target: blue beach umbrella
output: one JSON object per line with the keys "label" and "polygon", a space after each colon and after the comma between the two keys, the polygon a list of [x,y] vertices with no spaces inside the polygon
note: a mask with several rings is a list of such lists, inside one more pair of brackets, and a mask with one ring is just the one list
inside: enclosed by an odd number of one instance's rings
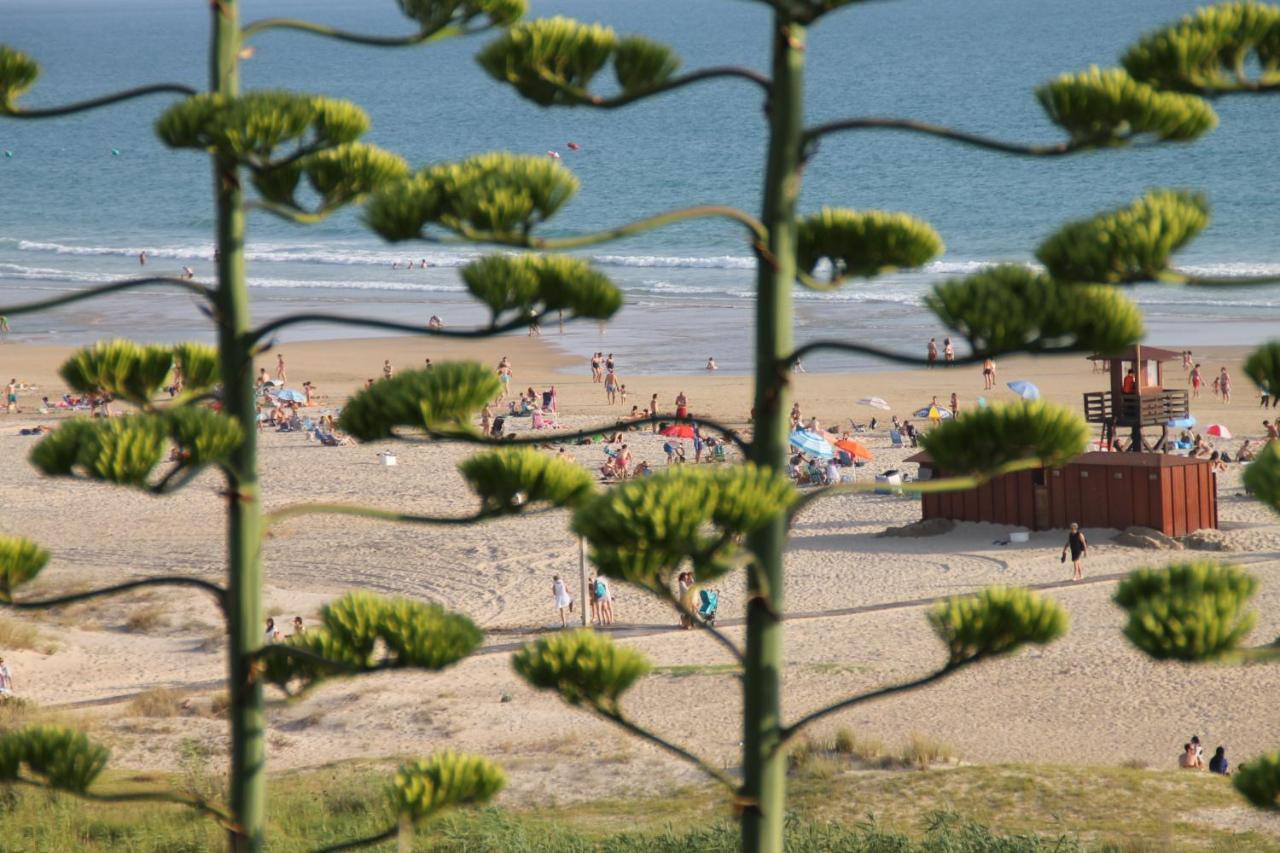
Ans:
{"label": "blue beach umbrella", "polygon": [[304,393],[293,389],[282,389],[274,393],[276,397],[281,400],[293,402],[306,402],[306,397]]}
{"label": "blue beach umbrella", "polygon": [[1037,386],[1030,382],[1023,380],[1015,380],[1007,383],[1009,388],[1024,399],[1031,400],[1039,399],[1041,395]]}
{"label": "blue beach umbrella", "polygon": [[833,458],[834,450],[831,444],[819,435],[811,431],[805,430],[795,430],[790,433],[790,444],[805,454],[819,458],[826,459]]}
{"label": "blue beach umbrella", "polygon": [[1196,418],[1192,415],[1188,415],[1187,417],[1174,419],[1167,422],[1167,427],[1178,429],[1185,429],[1195,426],[1196,422]]}

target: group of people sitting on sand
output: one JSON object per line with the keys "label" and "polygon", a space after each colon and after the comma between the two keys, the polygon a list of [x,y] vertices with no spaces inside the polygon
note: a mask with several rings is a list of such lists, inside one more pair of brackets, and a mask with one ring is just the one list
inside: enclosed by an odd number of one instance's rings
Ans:
{"label": "group of people sitting on sand", "polygon": [[1198,736],[1192,736],[1189,742],[1184,745],[1183,751],[1179,757],[1178,761],[1180,769],[1197,770],[1204,770],[1207,766],[1208,772],[1223,775],[1230,775],[1230,765],[1225,753],[1225,747],[1218,746],[1213,757],[1206,763],[1204,759],[1204,751]]}

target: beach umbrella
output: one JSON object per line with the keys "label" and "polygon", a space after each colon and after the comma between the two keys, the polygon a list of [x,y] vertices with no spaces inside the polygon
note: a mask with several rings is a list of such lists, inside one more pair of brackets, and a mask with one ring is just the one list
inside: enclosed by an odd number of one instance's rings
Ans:
{"label": "beach umbrella", "polygon": [[828,459],[834,456],[834,449],[828,441],[816,433],[806,430],[796,430],[790,433],[790,444],[806,454],[819,458]]}
{"label": "beach umbrella", "polygon": [[661,430],[661,434],[665,436],[691,440],[694,436],[694,428],[691,424],[685,423],[677,423],[669,426]]}
{"label": "beach umbrella", "polygon": [[1205,429],[1205,434],[1224,439],[1230,439],[1233,437],[1228,427],[1222,424],[1215,423],[1208,425]]}
{"label": "beach umbrella", "polygon": [[1167,422],[1167,426],[1171,428],[1186,429],[1195,426],[1197,422],[1196,418],[1192,415],[1189,415],[1183,418],[1174,419]]}
{"label": "beach umbrella", "polygon": [[306,402],[306,397],[303,392],[291,389],[282,389],[273,394],[277,399],[292,402]]}
{"label": "beach umbrella", "polygon": [[850,439],[842,439],[835,442],[836,447],[846,452],[855,459],[871,460],[873,457],[870,451],[866,447],[859,443]]}
{"label": "beach umbrella", "polygon": [[937,406],[933,404],[928,404],[913,412],[913,417],[922,418],[939,419],[948,419],[952,417],[950,411],[946,408]]}
{"label": "beach umbrella", "polygon": [[1009,388],[1024,399],[1031,400],[1039,399],[1041,395],[1037,386],[1029,381],[1021,380],[1015,380],[1007,383]]}
{"label": "beach umbrella", "polygon": [[858,400],[859,404],[886,411],[890,411],[891,407],[884,399],[877,397],[868,397]]}

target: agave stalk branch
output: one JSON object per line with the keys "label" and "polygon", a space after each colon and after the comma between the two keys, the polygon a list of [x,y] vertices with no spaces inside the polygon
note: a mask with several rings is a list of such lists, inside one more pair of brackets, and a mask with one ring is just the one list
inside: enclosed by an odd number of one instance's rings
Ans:
{"label": "agave stalk branch", "polygon": [[261,199],[246,203],[246,210],[259,210],[273,215],[288,222],[301,225],[312,225],[323,221],[339,209],[335,206],[321,206],[313,211],[309,211],[302,208],[266,201]]}
{"label": "agave stalk branch", "polygon": [[13,316],[42,311],[81,301],[92,299],[115,292],[150,287],[175,287],[186,290],[212,302],[214,293],[212,288],[191,280],[173,277],[144,277],[123,280],[76,292],[44,300],[11,306],[0,307],[0,315]]}
{"label": "agave stalk branch", "polygon": [[981,659],[981,655],[948,664],[938,670],[914,680],[885,687],[850,697],[814,711],[802,717],[793,723],[783,727],[774,748],[779,749],[804,728],[816,721],[852,707],[881,698],[918,689],[940,681]]}
{"label": "agave stalk branch", "polygon": [[1062,156],[1082,150],[1090,146],[1073,142],[1063,142],[1048,144],[1027,144],[1008,142],[985,136],[916,120],[885,117],[857,117],[838,120],[807,128],[802,139],[808,157],[816,151],[816,143],[822,137],[836,133],[855,130],[897,130],[925,134],[988,150],[1023,156],[1043,157]]}
{"label": "agave stalk branch", "polygon": [[465,516],[431,516],[408,514],[355,504],[331,503],[317,503],[293,504],[264,515],[263,530],[292,518],[307,515],[340,515],[384,521],[425,525],[455,525],[464,526],[482,522],[511,513],[484,511]]}
{"label": "agave stalk branch", "polygon": [[246,42],[259,33],[274,29],[284,29],[312,34],[344,42],[377,47],[408,47],[452,37],[482,32],[490,27],[465,28],[454,25],[446,25],[401,36],[388,36],[351,32],[323,24],[292,18],[267,18],[250,23],[241,30],[241,39]]}
{"label": "agave stalk branch", "polygon": [[739,222],[750,231],[755,245],[762,248],[767,240],[767,232],[760,220],[745,211],[727,205],[698,205],[660,213],[613,228],[587,234],[567,237],[536,237],[526,234],[479,231],[464,227],[454,230],[467,241],[496,244],[551,251],[569,250],[592,246],[641,233],[676,222],[693,219],[719,217]]}
{"label": "agave stalk branch", "polygon": [[58,117],[79,113],[137,98],[158,94],[177,94],[189,97],[198,94],[196,90],[186,85],[175,83],[161,83],[138,87],[95,98],[55,107],[35,108],[25,108],[0,111],[9,117],[21,119],[36,119]]}
{"label": "agave stalk branch", "polygon": [[738,782],[731,776],[695,754],[667,740],[630,720],[624,716],[619,708],[593,703],[588,706],[603,718],[617,725],[626,731],[680,758],[696,767],[708,776],[732,790],[737,790]]}
{"label": "agave stalk branch", "polygon": [[177,576],[156,576],[129,581],[107,587],[43,599],[24,601],[0,601],[0,606],[18,610],[37,610],[54,608],[89,600],[117,595],[140,588],[166,586],[190,587],[202,590],[213,596],[220,609],[225,611],[227,591],[220,585],[200,578],[179,575]]}
{"label": "agave stalk branch", "polygon": [[1178,271],[1171,271],[1172,275],[1176,277],[1180,282],[1188,286],[1223,287],[1272,285],[1280,283],[1280,275],[1237,277],[1223,277],[1201,276]]}
{"label": "agave stalk branch", "polygon": [[[477,432],[428,430],[427,434],[433,438],[460,441],[481,445],[505,447],[567,441],[593,437],[611,431],[624,432],[634,427],[659,423],[682,423],[705,427],[732,442],[745,454],[749,451],[750,445],[739,437],[734,429],[717,421],[691,416],[680,417],[673,415],[656,415],[645,418],[619,421],[569,433],[557,433],[552,436],[543,435],[501,439],[481,435]],[[396,439],[409,440],[405,437],[397,435]]]}
{"label": "agave stalk branch", "polygon": [[394,838],[401,832],[398,824],[376,834],[317,848],[316,853],[331,853],[371,846]]}
{"label": "agave stalk branch", "polygon": [[318,323],[372,328],[418,335],[465,339],[476,339],[489,337],[526,327],[545,318],[551,312],[543,311],[531,317],[521,317],[473,329],[429,329],[424,326],[370,318],[348,317],[343,315],[313,312],[286,315],[264,324],[251,331],[249,340],[253,343],[260,342],[276,331],[287,326],[305,323]]}
{"label": "agave stalk branch", "polygon": [[710,79],[731,78],[746,80],[759,86],[768,97],[772,92],[772,83],[767,76],[751,69],[740,66],[715,66],[677,76],[643,90],[611,96],[601,96],[577,87],[564,86],[547,74],[540,75],[544,81],[554,86],[564,95],[573,100],[573,104],[600,109],[616,109],[650,97]]}
{"label": "agave stalk branch", "polygon": [[[114,804],[143,802],[182,805],[191,808],[217,820],[224,826],[233,826],[233,818],[227,811],[202,799],[184,797],[176,793],[165,791],[144,791],[113,793],[105,793],[86,791],[80,792],[57,789],[62,793],[69,793],[81,799],[92,802]],[[50,786],[35,780],[19,777],[5,781],[50,791]]]}

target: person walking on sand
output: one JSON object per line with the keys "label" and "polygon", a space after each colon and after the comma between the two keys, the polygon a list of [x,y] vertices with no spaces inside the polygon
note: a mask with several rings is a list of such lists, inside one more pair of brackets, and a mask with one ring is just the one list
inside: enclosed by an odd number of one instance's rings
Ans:
{"label": "person walking on sand", "polygon": [[391,380],[394,374],[394,370],[391,361],[388,359],[384,361],[383,369],[382,371],[384,380]]}
{"label": "person walking on sand", "polygon": [[276,379],[282,384],[284,384],[286,380],[286,367],[284,357],[282,353],[278,353],[277,358]]}
{"label": "person walking on sand", "polygon": [[984,360],[983,368],[984,390],[992,390],[995,386],[996,372],[995,363],[993,359],[989,357]]}
{"label": "person walking on sand", "polygon": [[928,367],[933,368],[936,364],[938,353],[938,346],[937,348],[936,338],[930,338],[927,349],[927,357]]}
{"label": "person walking on sand", "polygon": [[1230,404],[1231,379],[1227,369],[1224,365],[1220,371],[1218,379],[1219,390],[1224,404]]}
{"label": "person walking on sand", "polygon": [[944,340],[944,357],[946,366],[952,366],[955,358],[955,353],[954,346],[950,337],[946,337]]}
{"label": "person walking on sand", "polygon": [[619,385],[618,378],[611,367],[606,374],[604,382],[607,401],[610,405],[617,403],[617,398]]}
{"label": "person walking on sand", "polygon": [[553,594],[555,601],[555,605],[559,612],[562,628],[567,627],[567,623],[566,612],[572,613],[573,600],[559,574],[553,576]]}
{"label": "person walking on sand", "polygon": [[18,398],[16,377],[11,379],[6,388],[6,413],[12,414],[18,411]]}
{"label": "person walking on sand", "polygon": [[0,336],[6,336],[11,332],[7,316],[3,315],[0,315]]}
{"label": "person walking on sand", "polygon": [[1072,522],[1068,536],[1062,552],[1062,561],[1065,562],[1068,550],[1070,551],[1073,568],[1073,581],[1082,581],[1082,560],[1087,554],[1087,542],[1083,533],[1079,529],[1079,524]]}
{"label": "person walking on sand", "polygon": [[[658,417],[659,409],[658,394],[654,393],[651,398],[649,409],[650,415],[654,417]],[[652,432],[658,433],[661,425],[655,422],[652,426]]]}
{"label": "person walking on sand", "polygon": [[956,393],[952,392],[950,396],[949,407],[953,419],[958,417],[958,398]]}
{"label": "person walking on sand", "polygon": [[675,399],[676,411],[676,418],[687,418],[688,414],[688,401],[684,392],[680,391]]}
{"label": "person walking on sand", "polygon": [[1192,400],[1198,399],[1203,380],[1200,368],[1200,364],[1195,364],[1190,373],[1189,378],[1192,390]]}

